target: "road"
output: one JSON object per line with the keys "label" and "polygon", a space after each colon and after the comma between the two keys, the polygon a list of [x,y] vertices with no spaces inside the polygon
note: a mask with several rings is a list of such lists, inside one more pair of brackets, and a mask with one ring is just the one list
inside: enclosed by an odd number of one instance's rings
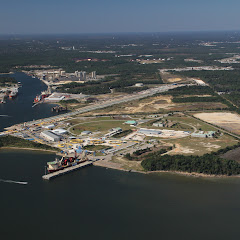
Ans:
{"label": "road", "polygon": [[158,93],[165,92],[171,89],[172,89],[185,86],[188,84],[171,85],[173,84],[167,84],[162,86],[146,90],[139,93],[134,94],[130,96],[124,97],[120,99],[114,99],[101,103],[93,104],[89,106],[84,107],[72,112],[63,114],[57,116],[31,121],[26,123],[26,126],[29,126],[40,123],[43,121],[49,122],[54,121],[60,121],[69,117],[83,113],[84,113],[108,107],[118,104],[141,99],[147,97],[149,97]]}

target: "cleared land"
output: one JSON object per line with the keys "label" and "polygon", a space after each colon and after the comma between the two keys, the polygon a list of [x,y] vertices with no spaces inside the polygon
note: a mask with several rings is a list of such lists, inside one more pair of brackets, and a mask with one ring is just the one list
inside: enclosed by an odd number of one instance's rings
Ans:
{"label": "cleared land", "polygon": [[172,74],[168,72],[161,72],[160,75],[164,83],[177,83],[189,81],[192,81],[192,79],[184,76],[179,76],[176,74]]}
{"label": "cleared land", "polygon": [[238,141],[231,137],[227,135],[223,135],[217,139],[213,138],[195,138],[191,137],[173,140],[166,141],[166,143],[171,143],[175,145],[175,148],[168,154],[173,155],[179,154],[186,155],[203,155],[206,153],[211,153],[212,151],[216,151],[220,149],[221,148],[225,148],[225,147],[234,145],[239,142]]}
{"label": "cleared land", "polygon": [[240,148],[236,148],[236,149],[231,150],[226,153],[222,155],[222,158],[230,160],[234,160],[238,162],[240,162]]}
{"label": "cleared land", "polygon": [[240,134],[240,115],[236,114],[237,113],[223,112],[213,112],[211,113],[200,113],[193,115],[196,117],[205,121],[221,127],[231,132],[238,134]]}
{"label": "cleared land", "polygon": [[[161,95],[157,96],[151,97],[148,98],[121,104],[114,106],[108,107],[104,109],[100,109],[96,111],[94,111],[93,115],[105,114],[106,112],[109,114],[122,114],[151,113],[161,112],[184,111],[197,111],[208,110],[225,109],[229,108],[224,104],[219,102],[198,102],[190,103],[192,102],[186,103],[173,103],[172,100],[172,96],[168,95]],[[83,115],[89,115],[89,113],[87,113]]]}

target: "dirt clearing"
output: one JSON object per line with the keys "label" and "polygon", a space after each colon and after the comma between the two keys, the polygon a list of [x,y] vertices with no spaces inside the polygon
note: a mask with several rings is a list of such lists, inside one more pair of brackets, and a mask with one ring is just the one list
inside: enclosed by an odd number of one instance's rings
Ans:
{"label": "dirt clearing", "polygon": [[196,117],[205,121],[216,125],[226,129],[227,130],[233,132],[237,134],[240,134],[240,115],[234,113],[226,112],[214,112],[210,113],[200,113],[193,115]]}

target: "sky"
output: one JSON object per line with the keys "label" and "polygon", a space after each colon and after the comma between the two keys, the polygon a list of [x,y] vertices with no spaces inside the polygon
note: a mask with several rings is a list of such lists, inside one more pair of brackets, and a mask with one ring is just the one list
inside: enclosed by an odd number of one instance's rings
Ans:
{"label": "sky", "polygon": [[187,31],[203,31],[240,30],[240,13],[239,15],[240,4],[240,0],[37,0],[0,0],[0,34],[53,34],[58,33],[62,34],[81,33],[107,33],[130,32],[164,32]]}

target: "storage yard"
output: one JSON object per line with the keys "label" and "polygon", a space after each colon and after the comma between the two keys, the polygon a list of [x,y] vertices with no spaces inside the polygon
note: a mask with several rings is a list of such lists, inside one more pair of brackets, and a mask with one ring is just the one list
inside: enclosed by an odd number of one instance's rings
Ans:
{"label": "storage yard", "polygon": [[[30,126],[24,125],[19,125],[14,129],[9,129],[3,133],[8,134],[26,139],[34,142],[46,144],[59,149],[66,154],[72,154],[80,148],[85,150],[89,160],[95,161],[94,165],[105,166],[126,170],[142,170],[138,161],[129,161],[124,158],[127,153],[132,153],[137,150],[156,147],[159,148],[166,146],[174,148],[168,154],[181,154],[185,155],[194,154],[201,155],[219,149],[228,145],[234,145],[237,141],[231,137],[220,132],[216,128],[182,113],[173,113],[171,114],[141,115],[132,116],[130,115],[122,115],[95,117],[84,117],[78,116],[76,117],[62,118],[58,121],[49,121],[45,120]],[[120,138],[115,137],[119,134],[122,134]]]}

